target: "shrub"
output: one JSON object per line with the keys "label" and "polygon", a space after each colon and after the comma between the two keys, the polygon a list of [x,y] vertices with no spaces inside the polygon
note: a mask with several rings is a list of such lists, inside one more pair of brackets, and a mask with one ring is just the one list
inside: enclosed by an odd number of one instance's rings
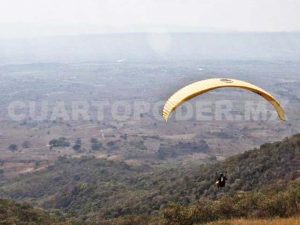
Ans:
{"label": "shrub", "polygon": [[70,142],[64,137],[61,137],[57,139],[53,139],[49,142],[50,148],[51,150],[54,147],[68,147],[70,146]]}
{"label": "shrub", "polygon": [[15,144],[10,144],[8,147],[9,150],[12,151],[17,151],[18,150],[18,146]]}

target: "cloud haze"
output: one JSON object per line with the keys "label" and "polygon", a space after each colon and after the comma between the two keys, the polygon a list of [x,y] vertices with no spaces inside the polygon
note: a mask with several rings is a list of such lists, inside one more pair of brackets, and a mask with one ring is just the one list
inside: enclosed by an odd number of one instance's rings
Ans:
{"label": "cloud haze", "polygon": [[[40,34],[52,35],[68,33],[92,33],[116,31],[116,32],[137,31],[144,31],[149,27],[172,27],[176,26],[179,31],[181,27],[191,27],[195,28],[238,31],[283,31],[300,30],[300,1],[296,0],[159,0],[59,0],[0,0],[0,25],[2,29],[0,37],[11,36],[16,36],[28,33],[28,30],[33,29],[40,30]],[[27,25],[28,29],[24,29]]]}

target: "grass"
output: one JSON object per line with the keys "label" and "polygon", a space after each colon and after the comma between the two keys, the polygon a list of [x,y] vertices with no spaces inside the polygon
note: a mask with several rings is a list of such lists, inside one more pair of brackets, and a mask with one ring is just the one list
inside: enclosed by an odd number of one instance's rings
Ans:
{"label": "grass", "polygon": [[240,219],[228,220],[213,222],[205,225],[300,225],[300,218],[289,218],[287,219],[263,219],[265,220],[259,219],[260,220],[252,219]]}

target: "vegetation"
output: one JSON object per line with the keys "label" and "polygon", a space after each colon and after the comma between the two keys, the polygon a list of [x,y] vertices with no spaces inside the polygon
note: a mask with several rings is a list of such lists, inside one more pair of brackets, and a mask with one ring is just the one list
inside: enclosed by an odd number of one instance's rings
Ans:
{"label": "vegetation", "polygon": [[16,225],[14,224],[23,225],[27,224],[34,225],[39,225],[41,224],[46,225],[61,224],[59,225],[68,224],[63,222],[61,216],[57,215],[52,215],[40,209],[34,208],[28,204],[25,203],[21,204],[13,202],[14,201],[0,199],[0,224],[7,225]]}
{"label": "vegetation", "polygon": [[64,137],[61,137],[57,139],[53,139],[49,142],[50,148],[51,149],[55,147],[68,147],[70,146],[70,142]]}
{"label": "vegetation", "polygon": [[180,155],[191,153],[201,153],[199,152],[207,153],[209,149],[209,147],[205,140],[201,140],[197,142],[189,142],[185,143],[180,141],[176,144],[174,146],[170,147],[170,144],[161,144],[159,149],[157,153],[157,158],[162,160],[168,158],[174,158]]}
{"label": "vegetation", "polygon": [[77,139],[76,139],[75,143],[72,148],[77,152],[80,152],[81,150],[82,142],[80,138],[79,138]]}
{"label": "vegetation", "polygon": [[185,206],[175,205],[171,206],[163,210],[163,218],[166,224],[171,225],[187,225],[197,223],[202,223],[217,220],[236,218],[263,218],[286,217],[294,216],[300,214],[300,181],[292,182],[289,185],[283,184],[272,185],[259,191],[246,192],[242,193],[238,192],[233,195],[224,195],[216,200],[205,199],[205,198],[190,206],[184,207]]}
{"label": "vegetation", "polygon": [[102,146],[102,145],[99,141],[99,140],[95,138],[91,138],[91,149],[95,151],[100,150],[100,149]]}
{"label": "vegetation", "polygon": [[[44,170],[12,180],[1,187],[2,196],[15,199],[30,200],[34,203],[49,209],[60,209],[70,217],[74,217],[79,221],[89,222],[102,220],[104,224],[127,224],[136,225],[153,223],[151,224],[180,225],[210,222],[210,221],[244,217],[249,218],[256,217],[267,218],[276,216],[285,217],[293,216],[299,214],[300,184],[298,179],[300,175],[300,134],[279,142],[264,144],[259,149],[255,149],[214,164],[198,166],[188,165],[167,168],[129,165],[123,162],[87,157],[78,159],[62,157],[53,165]],[[227,171],[229,179],[228,184],[224,189],[218,190],[214,185],[216,178],[214,174],[219,171]]]}
{"label": "vegetation", "polygon": [[255,219],[247,220],[244,219],[230,220],[214,222],[207,224],[208,225],[297,225],[300,223],[300,219],[298,218],[289,218],[287,219],[277,219],[259,220],[253,220]]}
{"label": "vegetation", "polygon": [[[232,196],[228,195],[224,195],[217,200],[206,199],[202,199],[195,203],[189,206],[184,206],[177,204],[173,204],[162,210],[159,216],[155,217],[141,217],[133,216],[120,218],[116,220],[121,225],[129,224],[134,225],[146,224],[167,225],[182,225],[205,224],[211,221],[225,220],[214,223],[210,223],[210,225],[222,225],[239,224],[243,225],[250,224],[274,224],[269,220],[226,220],[224,219],[241,218],[262,218],[289,217],[299,215],[300,211],[300,181],[295,182],[291,182],[288,186],[282,186],[282,184],[273,185],[269,187],[259,191],[241,193],[237,193]],[[299,223],[299,219],[279,220],[277,219],[278,224],[290,224],[287,222]]]}
{"label": "vegetation", "polygon": [[17,151],[18,150],[18,146],[15,144],[10,144],[8,147],[9,150],[12,151]]}

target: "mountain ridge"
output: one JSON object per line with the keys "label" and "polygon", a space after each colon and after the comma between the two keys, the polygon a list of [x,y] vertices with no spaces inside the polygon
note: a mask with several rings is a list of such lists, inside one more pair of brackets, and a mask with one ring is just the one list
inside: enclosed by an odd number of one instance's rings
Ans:
{"label": "mountain ridge", "polygon": [[[30,201],[34,204],[49,209],[58,209],[72,217],[78,217],[80,221],[97,217],[110,219],[132,215],[153,215],[168,207],[172,202],[186,207],[203,199],[209,199],[215,201],[225,196],[233,196],[239,193],[254,193],[264,187],[271,187],[279,182],[281,188],[300,177],[300,133],[291,137],[275,143],[267,143],[258,148],[229,158],[222,162],[213,163],[194,167],[183,166],[167,169],[151,168],[147,166],[131,166],[123,162],[109,161],[102,159],[90,158],[74,159],[62,157],[56,163],[45,170],[21,177],[11,181],[7,184],[1,186],[2,197]],[[214,185],[216,178],[214,174],[219,171],[227,171],[229,179],[228,184],[224,189],[218,190]]]}

